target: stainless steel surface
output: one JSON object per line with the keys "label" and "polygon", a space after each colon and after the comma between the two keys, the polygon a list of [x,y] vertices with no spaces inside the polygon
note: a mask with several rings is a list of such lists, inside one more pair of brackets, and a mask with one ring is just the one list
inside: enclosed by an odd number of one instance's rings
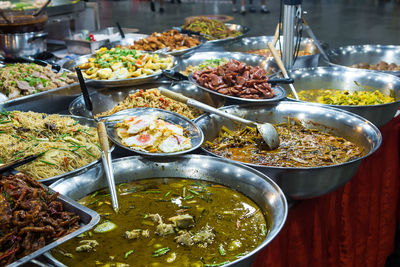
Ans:
{"label": "stainless steel surface", "polygon": [[292,69],[293,63],[294,41],[295,18],[296,11],[296,7],[297,6],[293,5],[284,4],[283,19],[283,41],[282,60],[284,64],[285,68],[289,70]]}
{"label": "stainless steel surface", "polygon": [[[167,82],[152,82],[154,83],[145,84],[140,86],[116,88],[111,89],[105,88],[97,90],[90,95],[93,102],[96,103],[93,110],[93,116],[111,109],[126,98],[130,94],[134,93],[141,89],[145,90],[153,88],[166,88],[173,91],[195,99],[217,108],[222,107],[226,100],[222,97],[211,95],[198,88],[190,82],[180,82],[179,84]],[[72,101],[69,106],[69,112],[73,115],[88,117],[91,116],[84,103],[83,97],[79,96]]]}
{"label": "stainless steel surface", "polygon": [[[385,104],[362,106],[336,105],[324,105],[346,110],[359,115],[363,117],[379,127],[384,125],[393,118],[400,105],[400,78],[392,75],[366,70],[343,68],[318,67],[318,68],[301,69],[290,72],[290,76],[295,80],[294,84],[298,91],[313,89],[333,89],[355,91],[373,91],[377,90],[386,95],[393,95],[395,102]],[[282,86],[288,91],[287,85]]]}
{"label": "stainless steel surface", "polygon": [[95,212],[81,205],[68,197],[61,194],[58,198],[59,201],[61,201],[65,210],[76,213],[80,218],[81,223],[80,228],[73,232],[63,237],[58,239],[34,252],[6,266],[10,267],[14,267],[23,265],[26,266],[33,266],[29,262],[39,256],[67,241],[89,230],[95,226],[100,220],[100,216]]}
{"label": "stainless steel surface", "polygon": [[275,93],[274,97],[270,98],[260,99],[256,99],[244,98],[226,95],[219,93],[218,92],[211,89],[209,89],[198,84],[196,80],[193,77],[193,73],[188,76],[189,81],[190,81],[198,87],[203,90],[212,94],[227,98],[227,99],[237,101],[235,102],[250,103],[268,103],[280,101],[286,97],[286,93],[284,89],[282,87],[278,86],[272,87],[272,88],[275,92]]}
{"label": "stainless steel surface", "polygon": [[[224,50],[228,51],[237,52],[244,52],[254,50],[264,49],[268,49],[267,44],[269,42],[273,42],[275,36],[259,36],[255,37],[251,37],[243,38],[231,44],[224,46]],[[314,54],[305,56],[298,56],[294,64],[293,69],[311,67],[317,67],[320,55],[319,51],[315,44],[313,40],[309,38],[301,38],[300,46],[300,50],[308,50]],[[276,49],[280,50],[283,45],[283,39],[281,36],[278,42],[275,47]],[[295,41],[297,40],[295,37]]]}
{"label": "stainless steel surface", "polygon": [[45,51],[47,47],[46,40],[47,34],[43,32],[30,32],[26,33],[20,33],[0,34],[0,52],[2,56],[6,57],[10,57],[31,56],[41,52]]}
{"label": "stainless steel surface", "polygon": [[[250,266],[259,251],[266,247],[279,232],[282,228],[286,219],[288,209],[285,197],[280,189],[271,179],[259,172],[244,165],[213,157],[198,155],[187,155],[165,159],[160,158],[154,159],[136,156],[117,159],[113,161],[115,172],[115,176],[117,183],[122,183],[149,178],[186,178],[213,182],[227,186],[240,192],[251,198],[260,208],[264,212],[270,213],[272,217],[272,226],[271,230],[264,241],[256,248],[248,254],[235,261],[223,266]],[[101,166],[97,165],[86,173],[69,179],[64,179],[52,185],[53,189],[74,199],[79,199],[95,191],[107,186]]]}
{"label": "stainless steel surface", "polygon": [[111,154],[109,151],[106,155],[104,151],[102,151],[102,157],[101,155],[103,167],[104,168],[108,184],[108,187],[111,195],[112,205],[114,211],[117,212],[119,211],[119,204],[117,196],[115,180]]}
{"label": "stainless steel surface", "polygon": [[[92,166],[99,162],[100,162],[101,159],[99,158],[86,165],[66,173],[51,177],[39,180],[40,182],[44,184],[49,185],[58,180],[65,177],[71,177],[78,174],[86,171]],[[93,119],[89,119],[89,118],[71,115],[60,115],[63,116],[67,116],[79,122],[79,124],[89,127],[95,127],[96,129],[96,123]],[[111,152],[114,148],[114,146],[110,148]]]}
{"label": "stainless steel surface", "polygon": [[[315,128],[347,139],[363,147],[367,154],[363,157],[338,165],[308,168],[296,168],[274,167],[252,164],[245,164],[259,170],[273,179],[283,190],[287,196],[296,199],[301,199],[317,197],[328,193],[338,188],[343,185],[353,177],[364,158],[374,153],[380,146],[382,139],[380,132],[372,123],[352,113],[334,108],[315,104],[284,101],[275,104],[267,105],[255,105],[229,106],[220,109],[226,112],[245,117],[249,119],[261,122],[278,123],[287,122],[287,117],[297,118],[307,127]],[[238,126],[230,120],[214,115],[203,115],[194,121],[203,131],[205,137],[205,141],[213,141],[217,136],[223,125],[229,129],[233,129]],[[206,150],[202,149],[208,153],[214,155]]]}
{"label": "stainless steel surface", "polygon": [[[400,46],[394,45],[356,45],[352,46],[346,46],[328,50],[327,54],[331,62],[326,62],[331,66],[341,66],[348,67],[354,64],[365,62],[369,64],[376,64],[381,61],[385,61],[390,64],[390,63],[394,63],[400,66],[400,57],[398,56],[400,53]],[[395,75],[400,77],[400,71],[378,71],[382,72]]]}
{"label": "stainless steel surface", "polygon": [[[91,86],[96,87],[118,87],[138,85],[148,83],[153,81],[159,78],[162,73],[160,69],[159,71],[153,74],[141,77],[125,79],[113,80],[100,80],[86,79],[86,83]],[[80,64],[88,62],[88,58],[95,56],[93,55],[85,55],[69,61],[64,64],[63,67],[64,68],[74,72],[75,67],[79,66]],[[177,64],[176,60],[173,56],[173,66],[172,69],[174,69]],[[160,58],[171,57],[165,55],[159,54]]]}
{"label": "stainless steel surface", "polygon": [[[174,156],[182,154],[189,153],[200,147],[203,142],[204,138],[203,134],[200,128],[191,120],[187,118],[176,113],[160,109],[150,108],[137,108],[133,109],[129,109],[118,112],[112,115],[107,117],[101,117],[105,119],[105,124],[108,136],[114,143],[123,148],[136,153],[147,156],[158,157],[163,157]],[[179,125],[184,128],[187,133],[188,133],[187,137],[190,138],[192,146],[190,149],[182,151],[167,153],[153,153],[137,150],[133,148],[128,147],[122,144],[122,141],[116,133],[114,126],[117,122],[121,122],[125,116],[137,116],[148,115],[150,114],[158,116],[167,122]]]}

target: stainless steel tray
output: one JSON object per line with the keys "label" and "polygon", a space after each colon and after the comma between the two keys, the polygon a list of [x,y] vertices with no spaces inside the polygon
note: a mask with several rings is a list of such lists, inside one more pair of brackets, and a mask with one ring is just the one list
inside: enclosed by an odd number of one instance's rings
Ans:
{"label": "stainless steel tray", "polygon": [[[327,54],[330,60],[331,61],[327,63],[331,66],[344,67],[349,67],[354,64],[357,64],[362,62],[366,62],[370,64],[376,64],[381,61],[385,61],[390,64],[390,63],[394,63],[400,66],[400,57],[398,56],[400,53],[400,46],[396,45],[354,45],[352,46],[345,46],[333,49],[327,51]],[[386,73],[398,76],[400,77],[400,71],[386,71],[372,70],[374,71]]]}
{"label": "stainless steel tray", "polygon": [[[330,67],[320,67],[316,68],[311,68],[288,71],[290,77],[294,79],[294,86],[298,92],[313,89],[330,89],[356,91],[368,91],[372,92],[377,90],[383,94],[388,95],[394,94],[395,101],[390,103],[374,105],[356,106],[358,105],[335,105],[319,104],[317,105],[329,106],[348,111],[356,114],[368,120],[378,127],[382,126],[389,122],[395,115],[400,105],[400,78],[387,74],[374,71],[350,68]],[[287,85],[282,85],[289,94],[290,89]],[[293,98],[289,98],[290,100],[304,102]]]}
{"label": "stainless steel tray", "polygon": [[[137,108],[133,109],[129,109],[118,112],[112,115],[107,117],[103,117],[105,120],[105,124],[108,136],[114,143],[121,147],[125,149],[145,156],[158,157],[166,157],[175,156],[192,152],[201,146],[204,140],[203,134],[200,128],[191,120],[187,118],[176,113],[160,109],[150,108]],[[150,115],[148,114],[157,115],[164,120],[170,123],[179,125],[185,129],[189,133],[188,137],[192,143],[192,147],[187,150],[168,153],[153,153],[142,151],[123,145],[122,141],[116,133],[114,126],[116,123],[121,122],[125,116],[133,116]]]}
{"label": "stainless steel tray", "polygon": [[[255,37],[251,37],[243,38],[232,43],[224,46],[224,50],[234,52],[245,52],[253,50],[264,49],[268,49],[267,42],[273,42],[274,36],[259,36]],[[314,67],[318,66],[318,63],[320,55],[319,51],[315,44],[313,40],[309,38],[301,38],[300,47],[300,51],[310,47],[310,52],[314,54],[310,55],[297,57],[293,67],[295,69],[299,68]],[[279,50],[279,41],[275,47]],[[281,45],[283,45],[283,38],[280,38]]]}
{"label": "stainless steel tray", "polygon": [[[100,80],[86,79],[87,85],[95,87],[119,87],[136,85],[148,83],[157,79],[163,74],[161,70],[153,74],[142,77],[114,80]],[[96,55],[93,54],[87,55],[79,57],[73,60],[67,61],[63,66],[63,68],[67,69],[75,73],[75,67],[83,63],[88,62],[88,59]],[[177,64],[175,57],[163,54],[159,54],[160,58],[173,57],[173,66],[171,69],[175,68]]]}
{"label": "stainless steel tray", "polygon": [[[75,201],[61,194],[60,193],[58,200],[62,202],[64,209],[68,211],[73,212],[79,216],[81,223],[81,227],[77,230],[63,237],[58,239],[36,251],[14,262],[7,266],[12,267],[16,267],[25,264],[28,266],[33,266],[29,262],[39,256],[69,240],[89,230],[95,226],[100,220],[100,216],[96,212],[91,210],[86,207],[81,205]],[[56,192],[54,190],[50,189],[52,192]]]}
{"label": "stainless steel tray", "polygon": [[[144,90],[154,88],[165,88],[184,95],[217,108],[222,107],[225,102],[225,98],[209,94],[198,88],[190,82],[173,83],[169,82],[155,82],[133,87],[112,88],[114,89],[105,88],[97,90],[91,94],[91,98],[94,103],[96,103],[93,108],[93,116],[111,109],[126,98],[130,94],[134,93],[140,89]],[[69,104],[69,112],[73,115],[88,117],[92,117],[87,109],[82,96],[78,96]]]}

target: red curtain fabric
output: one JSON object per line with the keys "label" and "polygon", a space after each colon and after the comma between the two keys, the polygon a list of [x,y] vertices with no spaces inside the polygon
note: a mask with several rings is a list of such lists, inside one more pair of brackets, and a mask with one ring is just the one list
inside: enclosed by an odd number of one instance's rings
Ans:
{"label": "red curtain fabric", "polygon": [[394,250],[394,242],[397,220],[400,216],[399,208],[400,178],[400,158],[399,154],[400,138],[400,115],[381,129],[383,140],[381,147],[375,154],[364,160],[355,176],[344,186],[337,190],[319,198],[302,201],[296,204],[290,209],[286,223],[279,235],[260,253],[253,266],[287,266],[291,267],[314,266],[358,266],[384,266],[387,258]]}

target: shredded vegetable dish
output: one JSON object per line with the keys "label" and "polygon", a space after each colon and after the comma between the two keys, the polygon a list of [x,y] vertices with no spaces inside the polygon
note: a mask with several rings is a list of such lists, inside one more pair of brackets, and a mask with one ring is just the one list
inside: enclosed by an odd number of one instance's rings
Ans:
{"label": "shredded vegetable dish", "polygon": [[364,152],[362,148],[343,138],[334,136],[330,134],[322,132],[316,129],[311,129],[305,128],[298,120],[289,120],[288,123],[279,124],[275,126],[280,138],[280,144],[278,148],[272,151],[267,150],[264,140],[255,128],[247,127],[231,131],[224,126],[221,130],[217,138],[211,141],[206,141],[203,146],[206,150],[223,157],[233,160],[247,163],[277,167],[319,167],[340,164],[363,156]]}
{"label": "shredded vegetable dish", "polygon": [[142,107],[158,108],[170,111],[175,112],[190,119],[193,119],[201,115],[203,112],[197,109],[169,98],[162,95],[158,89],[154,88],[155,89],[142,90],[142,89],[132,94],[130,94],[122,101],[117,105],[110,110],[99,114],[95,115],[95,117],[101,117],[108,116],[120,111],[127,109]]}
{"label": "shredded vegetable dish", "polygon": [[[386,96],[377,90],[373,92],[369,91],[353,91],[353,92],[346,90],[320,89],[312,89],[308,90],[303,90],[298,93],[300,100],[319,103],[323,104],[338,105],[375,105],[389,103],[394,102],[395,98],[391,96]],[[290,93],[288,97],[294,98]]]}
{"label": "shredded vegetable dish", "polygon": [[17,98],[25,95],[29,95],[65,86],[74,82],[74,80],[67,77],[67,73],[57,73],[53,72],[50,65],[44,67],[33,63],[27,64],[15,63],[17,64],[7,64],[4,68],[0,68],[0,92],[6,95],[10,99]]}
{"label": "shredded vegetable dish", "polygon": [[199,71],[207,69],[211,69],[216,68],[227,63],[229,59],[225,58],[220,58],[222,59],[210,59],[206,60],[200,64],[195,66],[189,65],[184,71],[180,71],[180,73],[187,76],[190,74],[196,72],[194,71]]}
{"label": "shredded vegetable dish", "polygon": [[100,158],[101,154],[100,148],[98,142],[97,131],[95,128],[82,125],[70,117],[62,117],[58,115],[48,115],[43,113],[12,111],[4,111],[0,113],[0,159],[2,163],[7,163],[31,155],[41,155],[40,157],[31,162],[16,168],[20,171],[29,175],[35,179],[42,179],[51,177],[71,171],[84,166]]}
{"label": "shredded vegetable dish", "polygon": [[78,66],[83,70],[83,74],[85,78],[97,80],[114,80],[134,78],[142,77],[158,73],[165,69],[170,69],[174,66],[173,58],[169,56],[164,57],[154,54],[145,53],[131,49],[117,48],[113,48],[109,50],[106,48],[101,48],[96,51],[95,57],[89,58],[87,62]]}
{"label": "shredded vegetable dish", "polygon": [[224,39],[239,36],[243,34],[239,31],[230,29],[222,22],[218,20],[214,19],[210,19],[206,17],[199,17],[188,20],[184,25],[182,29],[198,32],[206,35],[205,38],[209,40],[216,39]]}
{"label": "shredded vegetable dish", "polygon": [[227,187],[218,184],[195,180],[171,178],[161,178],[157,179],[147,179],[130,183],[119,184],[117,188],[120,207],[119,213],[115,213],[112,209],[107,189],[97,191],[83,198],[80,203],[99,213],[102,219],[100,223],[93,230],[82,235],[59,246],[51,252],[54,256],[68,266],[146,266],[154,266],[207,267],[222,266],[243,257],[257,247],[267,236],[271,228],[271,215],[263,213],[253,201],[244,195]]}

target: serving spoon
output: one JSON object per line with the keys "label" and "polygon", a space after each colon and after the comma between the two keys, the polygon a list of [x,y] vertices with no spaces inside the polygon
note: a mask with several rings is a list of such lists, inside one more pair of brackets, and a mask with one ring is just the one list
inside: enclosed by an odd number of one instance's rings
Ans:
{"label": "serving spoon", "polygon": [[102,151],[102,161],[108,183],[109,188],[112,201],[113,208],[116,213],[119,211],[119,207],[115,182],[112,163],[111,152],[110,153],[108,138],[104,122],[95,120],[93,116],[92,109],[93,111],[93,105],[91,100],[81,71],[77,66],[76,71],[80,85],[86,108],[91,113],[92,117],[97,123],[97,127],[99,140]]}
{"label": "serving spoon", "polygon": [[256,126],[258,131],[261,135],[267,146],[268,150],[273,150],[279,147],[279,136],[275,128],[272,124],[268,123],[257,123],[253,121],[242,118],[222,111],[203,103],[193,99],[180,94],[176,93],[164,88],[159,88],[160,93],[165,96],[177,101],[188,105],[194,107],[201,109],[207,112],[215,114],[244,124]]}

